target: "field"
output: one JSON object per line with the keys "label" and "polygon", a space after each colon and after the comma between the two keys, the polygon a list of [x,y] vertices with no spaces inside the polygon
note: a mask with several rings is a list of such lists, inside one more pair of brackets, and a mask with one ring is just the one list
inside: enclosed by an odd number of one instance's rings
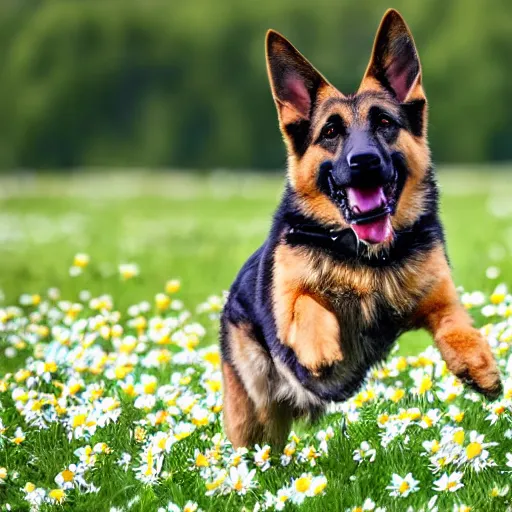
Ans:
{"label": "field", "polygon": [[[400,347],[383,369],[376,370],[364,391],[314,426],[298,424],[283,459],[267,449],[235,454],[219,434],[221,403],[216,349],[218,300],[209,296],[221,296],[246,258],[263,242],[282,187],[282,176],[219,172],[206,174],[95,171],[91,173],[36,175],[25,173],[0,177],[0,376],[0,510],[158,510],[182,510],[190,499],[203,510],[233,510],[261,508],[316,510],[372,510],[383,507],[389,510],[465,510],[508,509],[512,495],[507,486],[512,470],[512,420],[511,297],[495,286],[512,282],[512,181],[506,168],[442,169],[442,209],[455,281],[466,290],[484,292],[464,299],[500,357],[506,382],[505,398],[493,404],[482,401],[449,376],[434,350],[418,356],[431,342],[424,333],[409,333],[400,340]],[[434,484],[447,473],[454,482],[443,482]]]}

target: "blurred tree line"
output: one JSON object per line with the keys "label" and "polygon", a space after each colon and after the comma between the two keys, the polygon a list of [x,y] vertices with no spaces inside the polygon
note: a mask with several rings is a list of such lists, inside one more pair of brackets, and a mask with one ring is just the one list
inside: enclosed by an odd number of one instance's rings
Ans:
{"label": "blurred tree line", "polygon": [[[256,2],[236,0],[1,0],[0,17],[0,167],[61,168],[81,166],[120,166],[278,168],[285,160],[266,76],[263,46],[265,31],[271,27],[282,32],[344,93],[356,90],[367,64],[376,28],[389,3],[378,0],[260,0]],[[512,159],[512,3],[508,0],[427,0],[420,2],[397,0],[392,4],[403,13],[414,34],[424,69],[424,81],[430,104],[430,137],[436,161],[471,162]]]}

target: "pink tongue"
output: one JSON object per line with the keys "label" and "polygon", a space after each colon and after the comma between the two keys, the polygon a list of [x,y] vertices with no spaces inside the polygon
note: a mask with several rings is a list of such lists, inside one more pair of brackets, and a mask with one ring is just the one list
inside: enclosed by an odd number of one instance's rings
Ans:
{"label": "pink tongue", "polygon": [[381,187],[368,189],[350,188],[346,189],[348,196],[348,200],[352,209],[357,213],[365,213],[381,206],[386,200],[383,188]]}
{"label": "pink tongue", "polygon": [[351,226],[359,239],[371,243],[382,243],[388,240],[392,233],[391,221],[389,215],[387,215],[372,222],[364,224],[352,224]]}
{"label": "pink tongue", "polygon": [[[366,213],[380,207],[386,200],[384,192],[382,187],[369,189],[347,188],[348,199],[350,206],[355,213]],[[392,233],[392,228],[389,214],[372,222],[361,224],[352,224],[352,228],[355,232],[359,239],[371,243],[381,243],[387,241]]]}

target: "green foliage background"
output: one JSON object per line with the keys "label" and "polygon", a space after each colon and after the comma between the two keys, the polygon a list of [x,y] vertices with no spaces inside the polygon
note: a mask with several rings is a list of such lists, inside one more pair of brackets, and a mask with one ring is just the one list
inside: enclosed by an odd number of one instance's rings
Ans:
{"label": "green foliage background", "polygon": [[367,64],[374,34],[384,10],[391,6],[400,9],[414,32],[424,70],[424,80],[430,103],[431,141],[437,161],[475,162],[512,159],[512,66],[512,3],[506,0],[429,0],[424,2],[365,0],[278,0],[241,1],[237,0],[90,0],[1,0],[0,13],[0,167],[63,168],[82,166],[109,166],[279,168],[285,160],[266,77],[263,47],[265,29],[272,27],[284,33],[343,92],[355,91]]}

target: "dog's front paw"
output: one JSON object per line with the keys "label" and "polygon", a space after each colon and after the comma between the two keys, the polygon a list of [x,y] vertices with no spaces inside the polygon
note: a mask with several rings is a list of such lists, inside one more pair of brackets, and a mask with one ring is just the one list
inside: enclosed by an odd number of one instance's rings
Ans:
{"label": "dog's front paw", "polygon": [[445,334],[438,341],[438,345],[449,369],[464,382],[480,393],[490,399],[497,399],[501,394],[503,389],[497,365],[488,344],[478,331],[471,329],[464,329],[459,331],[455,330]]}

